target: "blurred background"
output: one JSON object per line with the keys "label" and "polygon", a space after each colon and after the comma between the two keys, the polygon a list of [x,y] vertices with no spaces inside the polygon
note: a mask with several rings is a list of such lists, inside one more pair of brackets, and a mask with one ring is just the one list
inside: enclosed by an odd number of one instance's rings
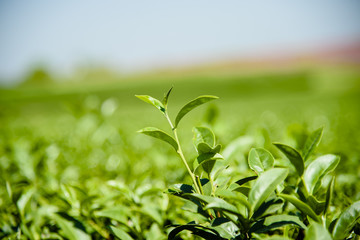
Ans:
{"label": "blurred background", "polygon": [[[346,162],[356,164],[359,160],[360,132],[360,2],[356,0],[341,1],[337,0],[309,2],[299,1],[227,1],[221,4],[216,1],[146,1],[140,2],[118,1],[15,1],[1,0],[0,5],[0,134],[2,178],[36,179],[41,169],[45,169],[54,179],[75,182],[88,176],[110,179],[116,177],[132,182],[137,176],[150,176],[162,178],[161,170],[165,165],[172,171],[165,177],[167,182],[175,182],[184,176],[182,170],[177,170],[178,162],[168,162],[164,156],[174,156],[166,146],[135,133],[140,127],[153,126],[168,129],[165,120],[149,106],[135,98],[134,94],[148,94],[160,99],[170,87],[175,86],[169,101],[172,118],[184,103],[202,94],[214,94],[221,99],[188,115],[182,126],[181,139],[191,139],[191,126],[207,124],[213,128],[220,143],[225,145],[242,136],[245,147],[239,161],[246,157],[246,149],[252,146],[264,146],[276,152],[270,142],[283,141],[295,147],[301,147],[307,134],[321,126],[325,127],[321,151],[330,151],[343,155]],[[191,141],[184,140],[185,148],[191,155]],[[360,175],[359,167],[350,169]]]}

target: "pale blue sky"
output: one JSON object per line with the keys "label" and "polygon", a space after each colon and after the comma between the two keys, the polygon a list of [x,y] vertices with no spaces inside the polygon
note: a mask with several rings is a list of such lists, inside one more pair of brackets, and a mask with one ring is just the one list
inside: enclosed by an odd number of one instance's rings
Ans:
{"label": "pale blue sky", "polygon": [[82,64],[98,63],[122,70],[148,69],[164,65],[230,57],[241,57],[275,51],[301,49],[352,41],[360,39],[360,0],[321,0],[317,1],[289,0],[264,1],[256,0],[247,1],[235,0],[224,1],[204,0],[183,0],[179,1],[163,0],[144,1],[98,0],[77,1],[71,0],[54,1],[42,0],[23,1],[13,0],[0,0],[0,80],[5,81],[20,77],[36,64],[43,64],[55,72],[70,72],[73,68]]}

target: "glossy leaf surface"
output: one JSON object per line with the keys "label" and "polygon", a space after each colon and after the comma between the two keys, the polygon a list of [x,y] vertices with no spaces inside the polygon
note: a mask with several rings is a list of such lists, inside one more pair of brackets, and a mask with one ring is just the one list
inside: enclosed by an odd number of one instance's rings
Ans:
{"label": "glossy leaf surface", "polygon": [[204,127],[194,127],[193,130],[194,136],[194,140],[193,140],[195,148],[196,147],[201,143],[205,143],[209,145],[210,147],[214,147],[215,143],[215,136],[213,132],[208,128]]}
{"label": "glossy leaf surface", "polygon": [[249,167],[254,171],[258,173],[264,172],[265,171],[273,167],[274,163],[274,159],[270,152],[265,149],[261,148],[252,148],[249,154],[248,161]]}
{"label": "glossy leaf surface", "polygon": [[309,193],[314,193],[320,185],[322,178],[328,173],[334,170],[338,164],[340,160],[340,158],[335,155],[330,154],[319,157],[309,164],[304,174],[304,179],[306,188],[308,189]]}
{"label": "glossy leaf surface", "polygon": [[284,181],[287,176],[288,172],[288,169],[275,168],[266,171],[262,174],[260,175],[251,189],[249,195],[249,201],[252,207],[252,213],[257,210],[260,206],[269,196],[276,189],[277,185]]}
{"label": "glossy leaf surface", "polygon": [[333,230],[333,237],[335,240],[340,239],[344,239],[348,236],[358,220],[360,219],[360,201],[358,201],[354,203],[349,207],[343,211],[336,223]]}

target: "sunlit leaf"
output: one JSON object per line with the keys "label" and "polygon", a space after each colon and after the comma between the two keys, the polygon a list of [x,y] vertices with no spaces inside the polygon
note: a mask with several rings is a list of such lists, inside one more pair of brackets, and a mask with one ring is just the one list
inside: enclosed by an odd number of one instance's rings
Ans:
{"label": "sunlit leaf", "polygon": [[134,95],[138,98],[152,105],[162,112],[164,113],[165,112],[165,108],[162,102],[160,101],[159,100],[147,95]]}
{"label": "sunlit leaf", "polygon": [[265,149],[261,148],[252,148],[249,154],[248,161],[248,163],[250,168],[257,173],[260,173],[265,171],[273,167],[274,163],[274,159],[270,152]]}
{"label": "sunlit leaf", "polygon": [[133,240],[133,239],[128,233],[121,229],[114,226],[110,226],[111,229],[115,236],[122,240]]}
{"label": "sunlit leaf", "polygon": [[338,219],[335,225],[332,233],[333,237],[335,240],[339,239],[345,239],[350,233],[354,227],[356,223],[360,218],[360,201],[354,202],[351,206],[344,210]]}
{"label": "sunlit leaf", "polygon": [[326,228],[324,228],[324,226],[316,222],[314,222],[310,224],[306,231],[305,238],[304,240],[331,240],[332,238],[330,234]]}
{"label": "sunlit leaf", "polygon": [[219,97],[207,95],[203,95],[205,96],[200,96],[186,104],[179,112],[176,117],[175,122],[175,128],[177,127],[181,119],[189,112],[195,108],[203,104],[216,99]]}
{"label": "sunlit leaf", "polygon": [[194,146],[197,147],[199,143],[205,143],[209,145],[210,147],[214,147],[215,143],[215,136],[211,129],[204,127],[194,127],[193,130],[194,136],[193,143],[194,141]]}
{"label": "sunlit leaf", "polygon": [[309,164],[304,174],[304,179],[306,188],[308,189],[309,193],[315,193],[318,187],[320,186],[322,178],[327,174],[335,169],[341,159],[338,156],[330,154],[319,157]]}
{"label": "sunlit leaf", "polygon": [[172,86],[164,96],[163,101],[162,99],[162,103],[165,109],[167,108],[168,100],[170,94],[173,88]]}
{"label": "sunlit leaf", "polygon": [[252,207],[252,213],[257,210],[260,206],[269,196],[276,189],[277,185],[284,181],[288,174],[288,169],[274,168],[264,172],[258,177],[250,191],[249,196],[249,201]]}
{"label": "sunlit leaf", "polygon": [[307,139],[305,143],[304,149],[303,152],[303,158],[305,162],[318,145],[321,139],[323,132],[323,128],[320,128],[315,131],[311,133],[311,134]]}

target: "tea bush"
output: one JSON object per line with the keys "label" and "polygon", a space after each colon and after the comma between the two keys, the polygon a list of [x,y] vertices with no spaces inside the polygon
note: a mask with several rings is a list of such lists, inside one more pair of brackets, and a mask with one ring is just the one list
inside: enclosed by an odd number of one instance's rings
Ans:
{"label": "tea bush", "polygon": [[[201,105],[218,98],[207,94],[196,98],[181,108],[173,121],[172,110],[168,106],[171,89],[161,101],[146,95],[136,96],[159,110],[159,115],[153,114],[146,109],[141,109],[141,115],[117,115],[116,109],[123,107],[117,98],[102,99],[96,96],[87,96],[80,105],[68,102],[54,109],[62,109],[60,113],[46,115],[33,113],[34,109],[29,104],[17,113],[11,106],[4,108],[1,115],[0,142],[0,238],[8,239],[203,239],[356,239],[359,233],[360,199],[358,182],[359,176],[359,153],[355,150],[358,139],[354,131],[344,132],[341,126],[330,124],[334,129],[319,126],[310,132],[307,126],[293,125],[288,127],[289,136],[283,136],[286,129],[276,115],[268,112],[262,115],[265,125],[261,125],[252,118],[247,121],[237,116],[227,123],[214,105],[210,106],[194,127],[189,125],[191,119],[190,112]],[[160,139],[164,144],[128,130],[130,125],[143,126],[145,122],[153,122],[156,127],[144,128],[139,132]],[[333,153],[326,151],[335,139],[348,139],[347,143],[331,149],[346,148],[347,153],[343,151]],[[272,138],[282,141],[273,143]],[[354,121],[347,116],[346,121]],[[354,143],[353,147],[348,146],[350,142]],[[324,137],[328,131],[328,140]]]}

